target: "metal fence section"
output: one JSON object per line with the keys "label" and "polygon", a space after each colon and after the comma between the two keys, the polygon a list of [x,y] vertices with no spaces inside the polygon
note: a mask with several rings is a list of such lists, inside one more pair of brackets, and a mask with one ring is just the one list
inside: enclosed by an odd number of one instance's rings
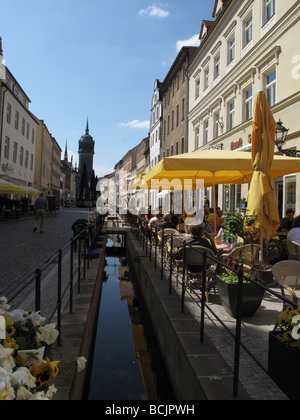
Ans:
{"label": "metal fence section", "polygon": [[[288,305],[297,308],[297,304],[261,283],[256,281],[245,275],[242,270],[237,271],[215,258],[210,257],[208,258],[228,271],[238,276],[237,311],[237,317],[235,321],[235,328],[233,333],[216,313],[208,303],[206,297],[206,287],[207,275],[206,271],[207,253],[197,250],[194,246],[185,244],[184,240],[181,240],[176,237],[176,241],[181,241],[183,250],[183,270],[181,274],[177,273],[178,279],[178,283],[181,287],[181,311],[185,312],[186,295],[188,294],[195,304],[200,305],[201,312],[200,321],[200,344],[204,344],[205,322],[205,314],[207,310],[213,316],[234,340],[234,347],[233,397],[237,398],[239,393],[240,354],[242,348],[266,374],[269,375],[267,370],[260,361],[256,358],[248,347],[241,341],[242,323],[242,305],[244,280],[252,283]],[[169,281],[169,293],[172,293],[172,284],[173,274],[175,270],[173,256],[173,244],[175,236],[169,233],[171,246],[169,251],[170,259],[166,260],[164,253],[164,229],[159,228],[157,224],[150,234],[143,229],[143,223],[141,219],[137,218],[131,225],[131,231],[135,238],[143,248],[153,263],[155,269],[158,269],[158,260],[160,261],[161,279]],[[203,270],[201,290],[199,291],[190,286],[186,279],[185,261],[187,247],[193,249],[203,255]],[[161,231],[161,245],[158,247],[158,235]]]}

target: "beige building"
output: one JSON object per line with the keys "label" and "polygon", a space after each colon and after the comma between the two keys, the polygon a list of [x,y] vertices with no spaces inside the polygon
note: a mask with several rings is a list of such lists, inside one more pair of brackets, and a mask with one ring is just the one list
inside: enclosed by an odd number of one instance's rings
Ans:
{"label": "beige building", "polygon": [[6,79],[1,81],[1,98],[0,121],[0,175],[7,176],[14,184],[31,187],[34,186],[35,150],[36,142],[37,122],[32,116],[29,110],[30,100],[20,85],[7,67],[5,74]]}
{"label": "beige building", "polygon": [[197,48],[193,47],[183,47],[178,55],[160,88],[160,93],[162,97],[163,105],[163,129],[161,147],[161,156],[162,158],[183,153],[187,150],[186,121],[187,99],[187,86],[186,69]]}
{"label": "beige building", "polygon": [[[300,128],[299,121],[300,99],[300,52],[297,44],[300,34],[300,0],[230,0],[224,1],[216,0],[213,12],[213,21],[203,21],[200,36],[201,44],[188,69],[189,85],[188,142],[188,152],[216,147],[228,150],[240,150],[251,151],[252,115],[255,96],[259,90],[265,90],[275,121],[281,120],[289,132],[285,149],[300,149]],[[300,175],[293,175],[277,179],[275,182],[281,215],[290,206],[300,213],[300,193],[297,192],[300,180]],[[248,185],[237,186],[233,185],[226,185],[217,187],[218,203],[223,209],[240,207],[248,191]],[[276,147],[275,153],[279,153]]]}
{"label": "beige building", "polygon": [[51,191],[52,187],[52,158],[53,140],[52,136],[43,120],[39,120],[36,116],[35,118],[38,124],[37,128],[36,139],[35,161],[34,182],[34,187],[39,190],[43,192],[47,195]]}

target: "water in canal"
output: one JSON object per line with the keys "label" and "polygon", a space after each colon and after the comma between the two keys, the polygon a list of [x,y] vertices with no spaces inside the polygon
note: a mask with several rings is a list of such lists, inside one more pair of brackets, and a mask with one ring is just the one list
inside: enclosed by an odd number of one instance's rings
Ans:
{"label": "water in canal", "polygon": [[[88,393],[88,400],[166,400],[175,399],[165,369],[143,298],[136,285],[132,284],[126,263],[126,259],[119,256],[110,256],[109,248],[107,248],[107,264],[106,268],[107,280],[103,285],[95,344],[94,356]],[[113,245],[110,239],[107,247]]]}

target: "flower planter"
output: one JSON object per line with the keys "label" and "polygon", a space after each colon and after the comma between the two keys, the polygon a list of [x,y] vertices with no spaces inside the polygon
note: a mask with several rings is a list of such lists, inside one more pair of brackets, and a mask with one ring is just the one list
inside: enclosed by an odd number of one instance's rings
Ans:
{"label": "flower planter", "polygon": [[258,279],[262,282],[267,285],[272,284],[274,280],[272,270],[272,268],[255,268],[254,271],[254,273]]}
{"label": "flower planter", "polygon": [[[256,313],[260,306],[264,296],[264,289],[256,285],[251,283],[243,284],[242,314],[242,317],[251,317]],[[233,318],[237,318],[237,304],[238,288],[238,284],[231,283],[227,283],[220,277],[216,275],[216,282],[218,289],[219,294],[222,304],[226,310]]]}
{"label": "flower planter", "polygon": [[283,343],[281,338],[282,332],[272,332],[269,333],[269,357],[268,372],[271,378],[286,395],[291,400],[300,400],[299,376],[300,374],[300,352],[289,347]]}

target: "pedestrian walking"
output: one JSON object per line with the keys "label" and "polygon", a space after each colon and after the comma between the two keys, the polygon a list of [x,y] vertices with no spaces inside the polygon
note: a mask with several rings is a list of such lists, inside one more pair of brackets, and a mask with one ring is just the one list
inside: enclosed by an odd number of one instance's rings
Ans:
{"label": "pedestrian walking", "polygon": [[49,211],[48,202],[45,197],[43,193],[42,192],[35,202],[34,206],[35,216],[35,226],[32,232],[36,232],[38,228],[39,222],[40,220],[40,232],[43,233],[44,231],[44,221],[47,212],[49,216]]}

